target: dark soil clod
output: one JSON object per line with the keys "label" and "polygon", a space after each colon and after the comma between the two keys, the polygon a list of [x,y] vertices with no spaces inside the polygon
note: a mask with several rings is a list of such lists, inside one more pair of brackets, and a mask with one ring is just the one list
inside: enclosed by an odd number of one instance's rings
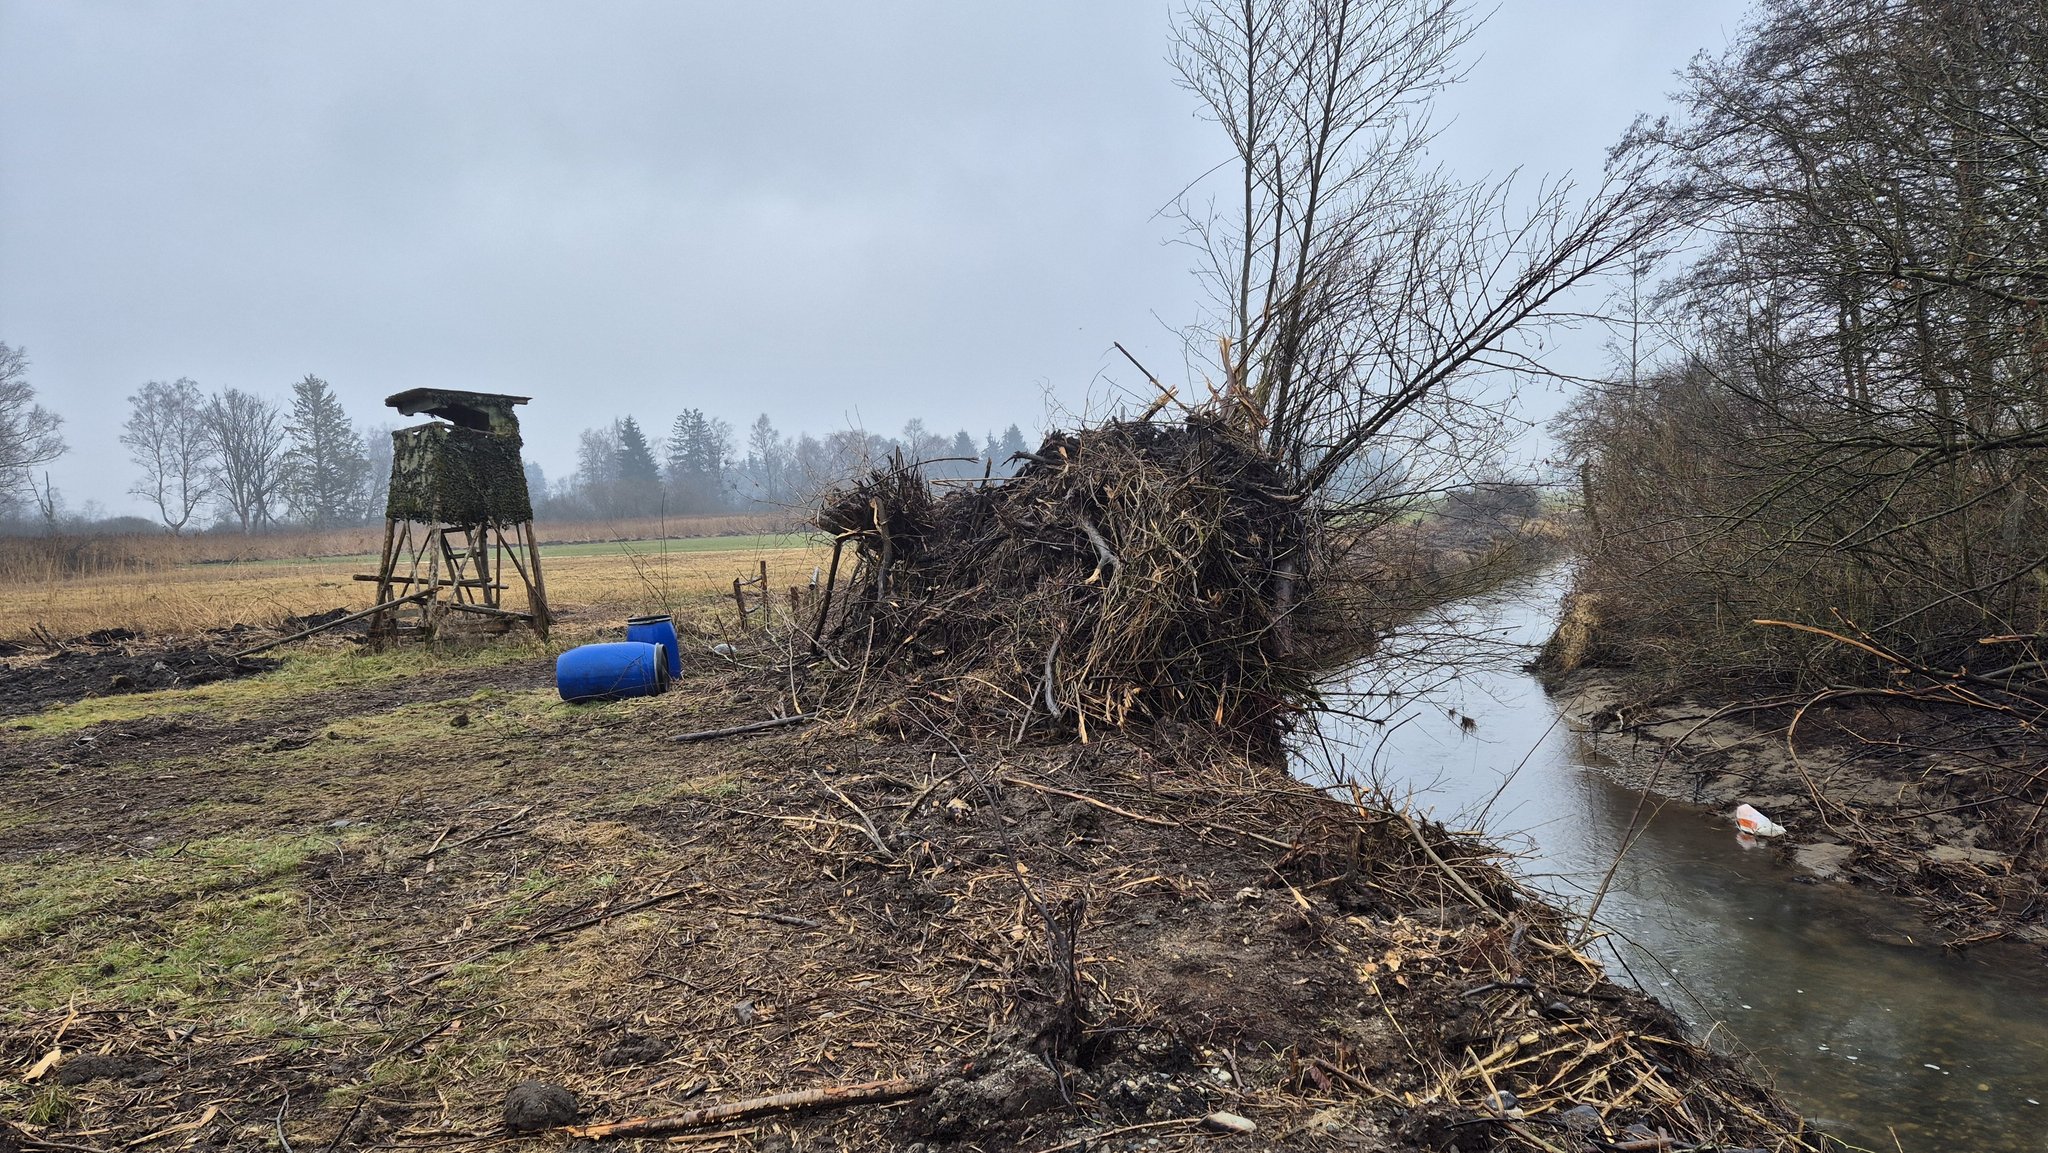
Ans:
{"label": "dark soil clod", "polygon": [[535,1080],[519,1082],[507,1093],[504,1106],[504,1118],[507,1131],[514,1133],[529,1133],[574,1123],[581,1115],[576,1095],[562,1086]]}

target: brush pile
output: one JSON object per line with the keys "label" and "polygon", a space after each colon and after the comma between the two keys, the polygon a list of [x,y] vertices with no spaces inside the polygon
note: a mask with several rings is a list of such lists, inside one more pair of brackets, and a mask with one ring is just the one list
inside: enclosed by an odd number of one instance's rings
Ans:
{"label": "brush pile", "polygon": [[[1252,747],[1270,746],[1285,718],[1313,693],[1312,668],[1291,654],[1288,623],[1313,541],[1312,523],[1272,459],[1234,427],[1197,416],[1184,423],[1127,422],[1051,435],[1011,478],[935,494],[917,468],[899,461],[826,498],[817,523],[836,538],[833,571],[816,630],[820,647],[860,670],[859,684],[890,686],[878,720],[1002,732],[1021,738],[1035,729],[1089,738],[1091,730],[1168,722],[1200,723],[1244,737]],[[851,545],[852,575],[841,581],[842,554]]]}

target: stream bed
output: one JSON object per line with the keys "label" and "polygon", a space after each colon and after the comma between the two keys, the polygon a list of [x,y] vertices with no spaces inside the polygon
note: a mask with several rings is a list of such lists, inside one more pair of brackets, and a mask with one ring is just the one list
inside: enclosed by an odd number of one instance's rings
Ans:
{"label": "stream bed", "polygon": [[[1753,1054],[1765,1075],[1817,1126],[1871,1150],[2042,1152],[2048,1141],[2048,969],[2028,950],[1985,947],[1960,955],[1904,942],[1919,935],[1911,912],[1897,903],[1837,885],[1814,884],[1768,849],[1739,845],[1730,815],[1654,799],[1598,910],[1614,975],[1657,995],[1717,1045]],[[1549,632],[1566,578],[1556,571],[1527,585],[1453,606],[1409,652],[1368,659],[1334,684],[1338,704],[1375,718],[1332,716],[1297,758],[1295,773],[1314,784],[1368,784],[1456,829],[1482,829],[1485,838],[1518,855],[1509,868],[1564,907],[1584,910],[1638,812],[1638,795],[1602,771],[1613,766],[1562,722],[1550,698],[1522,666]]]}

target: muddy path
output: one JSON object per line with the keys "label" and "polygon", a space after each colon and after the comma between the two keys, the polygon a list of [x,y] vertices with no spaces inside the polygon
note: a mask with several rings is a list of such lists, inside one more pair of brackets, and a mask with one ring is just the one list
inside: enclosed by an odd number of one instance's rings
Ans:
{"label": "muddy path", "polygon": [[199,1146],[327,1148],[492,1146],[506,1135],[506,1092],[528,1078],[564,1086],[584,1119],[602,1120],[829,1084],[908,1076],[937,1081],[907,1103],[741,1123],[700,1147],[741,1149],[1350,1148],[1381,1149],[1607,1148],[1686,1123],[1727,1144],[1793,1149],[1794,1118],[1726,1061],[1688,1043],[1668,1011],[1610,982],[1571,945],[1564,925],[1495,870],[1482,847],[1389,813],[1336,805],[1274,771],[1207,754],[1199,731],[1034,749],[957,748],[830,724],[684,746],[672,734],[770,715],[777,687],[730,666],[696,666],[668,696],[582,708],[555,701],[543,658],[416,675],[342,692],[279,695],[251,682],[204,713],[126,720],[50,736],[0,735],[6,782],[0,837],[0,1061],[37,1075],[0,1088],[0,1139],[25,1148],[112,1149],[162,1133]]}

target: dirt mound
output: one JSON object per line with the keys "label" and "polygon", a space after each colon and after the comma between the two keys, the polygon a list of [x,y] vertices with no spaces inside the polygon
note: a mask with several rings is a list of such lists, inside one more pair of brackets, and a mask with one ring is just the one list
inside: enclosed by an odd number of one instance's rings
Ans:
{"label": "dirt mound", "polygon": [[[0,716],[20,716],[90,697],[189,687],[276,669],[282,661],[266,658],[234,658],[203,647],[170,646],[135,650],[117,643],[135,637],[126,630],[105,630],[82,639],[94,647],[67,645],[42,659],[18,658],[0,670]],[[104,642],[93,643],[91,637],[108,637]]]}

